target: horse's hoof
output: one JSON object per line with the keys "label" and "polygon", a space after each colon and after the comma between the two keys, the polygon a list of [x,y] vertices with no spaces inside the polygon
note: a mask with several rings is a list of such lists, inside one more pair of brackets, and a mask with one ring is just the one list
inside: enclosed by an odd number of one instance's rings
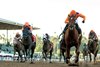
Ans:
{"label": "horse's hoof", "polygon": [[66,64],[70,63],[70,61],[68,60],[66,60]]}
{"label": "horse's hoof", "polygon": [[48,63],[53,63],[51,61]]}
{"label": "horse's hoof", "polygon": [[79,66],[79,64],[77,63],[72,63],[74,64],[70,63],[69,62],[68,66]]}
{"label": "horse's hoof", "polygon": [[30,64],[36,64],[34,62],[30,62]]}
{"label": "horse's hoof", "polygon": [[26,61],[21,61],[19,62],[24,63]]}
{"label": "horse's hoof", "polygon": [[77,59],[76,58],[75,63],[78,63],[79,60]]}

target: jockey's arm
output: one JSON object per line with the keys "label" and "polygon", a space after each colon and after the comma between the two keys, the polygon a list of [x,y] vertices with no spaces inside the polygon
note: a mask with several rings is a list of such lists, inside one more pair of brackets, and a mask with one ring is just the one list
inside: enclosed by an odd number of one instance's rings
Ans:
{"label": "jockey's arm", "polygon": [[32,26],[30,26],[30,30],[32,31]]}
{"label": "jockey's arm", "polygon": [[84,22],[86,19],[86,18],[83,14],[79,13],[78,16],[82,18],[83,18]]}
{"label": "jockey's arm", "polygon": [[98,38],[95,32],[94,31],[94,36],[96,37],[94,37],[97,42],[98,40]]}
{"label": "jockey's arm", "polygon": [[23,31],[24,29],[24,25],[21,30]]}
{"label": "jockey's arm", "polygon": [[65,21],[65,24],[68,24],[69,20],[68,21],[68,16]]}
{"label": "jockey's arm", "polygon": [[16,38],[17,40],[21,40],[21,37],[17,37],[19,38],[16,37]]}

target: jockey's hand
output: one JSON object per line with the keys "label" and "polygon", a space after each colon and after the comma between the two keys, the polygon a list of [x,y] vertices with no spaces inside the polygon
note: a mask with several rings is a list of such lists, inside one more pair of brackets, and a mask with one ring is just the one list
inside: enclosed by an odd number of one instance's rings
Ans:
{"label": "jockey's hand", "polygon": [[82,22],[83,23],[85,23],[84,19]]}

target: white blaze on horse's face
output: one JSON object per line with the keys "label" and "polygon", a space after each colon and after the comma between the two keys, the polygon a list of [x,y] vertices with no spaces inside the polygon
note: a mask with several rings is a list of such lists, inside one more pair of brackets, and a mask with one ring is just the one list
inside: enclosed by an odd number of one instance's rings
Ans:
{"label": "white blaze on horse's face", "polygon": [[73,30],[75,26],[73,25],[75,24],[71,23],[69,25],[69,29],[72,30]]}
{"label": "white blaze on horse's face", "polygon": [[70,20],[73,20],[73,17],[71,17]]}
{"label": "white blaze on horse's face", "polygon": [[73,30],[75,26],[75,24],[74,24],[76,20],[75,15],[71,15],[73,16],[69,16],[69,24],[70,30]]}

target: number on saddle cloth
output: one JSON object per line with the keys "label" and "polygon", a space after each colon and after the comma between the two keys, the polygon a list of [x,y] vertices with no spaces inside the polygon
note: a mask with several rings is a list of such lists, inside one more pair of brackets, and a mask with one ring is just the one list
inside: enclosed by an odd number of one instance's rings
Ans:
{"label": "number on saddle cloth", "polygon": [[23,33],[23,37],[26,36],[30,35],[29,34],[29,29],[30,31],[29,27],[24,27]]}

